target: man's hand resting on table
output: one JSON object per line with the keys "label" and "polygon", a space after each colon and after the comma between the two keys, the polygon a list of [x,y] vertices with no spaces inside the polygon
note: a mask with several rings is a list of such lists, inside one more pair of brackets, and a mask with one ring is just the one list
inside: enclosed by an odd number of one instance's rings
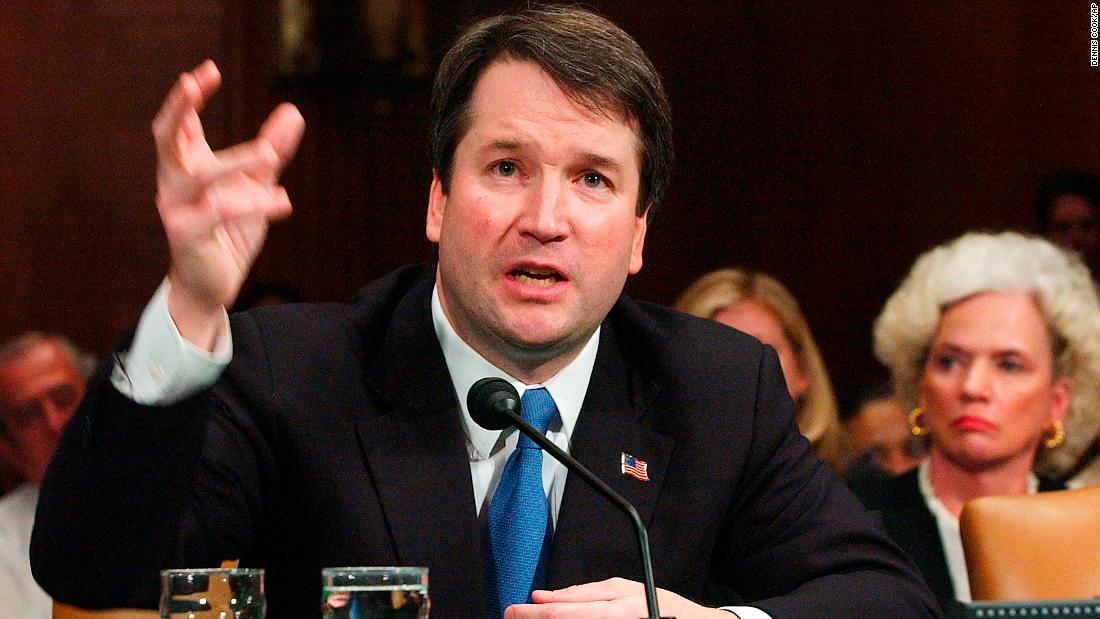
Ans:
{"label": "man's hand resting on table", "polygon": [[[532,593],[533,604],[513,605],[506,610],[504,619],[581,619],[585,618],[614,619],[643,619],[649,616],[643,583],[618,578],[584,584],[553,591],[537,590]],[[661,616],[679,619],[735,619],[737,615],[729,611],[703,607],[672,592],[658,589],[658,605]]]}

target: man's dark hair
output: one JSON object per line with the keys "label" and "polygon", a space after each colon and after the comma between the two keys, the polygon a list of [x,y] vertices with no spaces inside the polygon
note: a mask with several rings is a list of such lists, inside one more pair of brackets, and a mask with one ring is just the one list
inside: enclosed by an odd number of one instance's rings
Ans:
{"label": "man's dark hair", "polygon": [[1036,195],[1035,204],[1037,221],[1040,233],[1045,234],[1050,233],[1050,214],[1052,206],[1057,198],[1064,195],[1076,195],[1087,201],[1100,216],[1100,178],[1092,174],[1080,171],[1069,170],[1057,173],[1045,179],[1041,184]]}
{"label": "man's dark hair", "polygon": [[533,62],[546,72],[569,97],[591,111],[635,124],[640,143],[640,184],[637,214],[651,213],[661,201],[670,181],[673,153],[670,108],[657,71],[638,44],[627,34],[609,20],[584,9],[568,6],[540,6],[512,14],[483,19],[465,31],[443,59],[435,79],[432,98],[433,119],[430,140],[430,162],[440,176],[444,193],[449,192],[454,152],[470,123],[469,101],[478,78],[492,62],[507,59]]}

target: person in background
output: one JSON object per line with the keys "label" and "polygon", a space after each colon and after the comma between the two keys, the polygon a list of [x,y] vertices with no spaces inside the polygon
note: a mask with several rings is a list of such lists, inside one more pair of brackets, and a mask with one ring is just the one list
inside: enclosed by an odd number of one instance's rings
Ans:
{"label": "person in background", "polygon": [[1065,249],[1078,252],[1095,275],[1100,264],[1100,178],[1092,174],[1078,171],[1064,171],[1049,177],[1042,182],[1037,192],[1035,200],[1036,216],[1040,233],[1053,243]]}
{"label": "person in background", "polygon": [[673,306],[676,310],[717,321],[745,332],[775,349],[778,354],[789,393],[795,404],[797,421],[800,431],[811,443],[816,454],[839,472],[844,472],[849,461],[839,418],[837,404],[828,374],[807,322],[794,296],[776,279],[764,273],[731,268],[712,271],[693,282],[680,296]]}
{"label": "person in background", "polygon": [[84,393],[86,381],[95,366],[95,357],[80,351],[64,337],[33,332],[16,337],[0,348],[0,457],[10,469],[17,472],[23,483],[0,500],[0,619],[48,619],[52,614],[52,601],[32,578],[29,560],[29,546],[39,487],[63,429],[77,407]]}
{"label": "person in background", "polygon": [[890,382],[885,382],[873,386],[861,393],[847,415],[840,418],[845,429],[852,462],[845,476],[852,483],[859,483],[864,475],[896,476],[908,472],[918,465],[925,455],[925,446],[920,437],[913,434],[907,423],[907,411],[897,398]]}
{"label": "person in background", "polygon": [[892,536],[914,559],[945,609],[971,598],[957,519],[966,501],[983,496],[1033,493],[1062,486],[1035,475],[1035,465],[1074,461],[1059,455],[1091,441],[1100,407],[1097,384],[1100,367],[1100,310],[1089,273],[1079,257],[1039,238],[1006,231],[999,234],[970,233],[922,254],[896,292],[888,299],[874,326],[874,348],[878,359],[890,369],[899,398],[911,411],[908,418],[913,431],[928,440],[929,454],[911,473],[853,489],[869,508],[880,511]]}

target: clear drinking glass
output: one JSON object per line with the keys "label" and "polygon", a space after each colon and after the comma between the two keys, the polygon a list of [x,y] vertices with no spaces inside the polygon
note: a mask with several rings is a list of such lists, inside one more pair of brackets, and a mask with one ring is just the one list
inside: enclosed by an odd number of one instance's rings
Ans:
{"label": "clear drinking glass", "polygon": [[350,617],[356,619],[428,619],[430,604],[428,596],[428,567],[337,567],[322,569],[322,618],[327,619],[341,619]]}
{"label": "clear drinking glass", "polygon": [[161,588],[160,615],[162,619],[264,619],[266,614],[266,600],[264,592],[264,569],[195,568],[165,570],[161,572]]}

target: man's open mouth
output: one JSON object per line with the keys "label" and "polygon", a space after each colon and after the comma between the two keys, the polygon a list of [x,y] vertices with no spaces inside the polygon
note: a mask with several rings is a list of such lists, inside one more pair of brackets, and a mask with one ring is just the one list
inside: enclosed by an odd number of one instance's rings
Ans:
{"label": "man's open mouth", "polygon": [[551,269],[542,269],[526,268],[524,269],[517,269],[510,272],[511,277],[518,282],[525,285],[549,287],[564,279],[557,272]]}

